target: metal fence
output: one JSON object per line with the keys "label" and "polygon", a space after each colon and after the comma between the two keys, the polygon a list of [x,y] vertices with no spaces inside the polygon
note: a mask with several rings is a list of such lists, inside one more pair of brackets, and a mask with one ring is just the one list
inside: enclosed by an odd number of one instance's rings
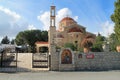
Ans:
{"label": "metal fence", "polygon": [[32,58],[32,67],[35,68],[49,68],[49,62],[50,64],[49,59],[49,54],[47,53],[33,53]]}
{"label": "metal fence", "polygon": [[17,53],[0,53],[0,67],[5,68],[10,68],[17,67]]}

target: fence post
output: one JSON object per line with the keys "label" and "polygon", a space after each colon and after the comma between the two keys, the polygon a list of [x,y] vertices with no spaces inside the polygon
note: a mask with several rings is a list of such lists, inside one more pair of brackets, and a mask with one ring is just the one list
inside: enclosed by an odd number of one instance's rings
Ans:
{"label": "fence post", "polygon": [[32,54],[32,69],[33,67],[33,52]]}
{"label": "fence post", "polygon": [[18,63],[17,65],[18,59],[18,51],[16,54],[16,69],[17,67]]}
{"label": "fence post", "polygon": [[52,55],[48,54],[49,58],[49,70],[51,70],[51,56]]}
{"label": "fence post", "polygon": [[0,67],[4,66],[3,65],[3,59],[4,49],[1,53],[1,63]]}

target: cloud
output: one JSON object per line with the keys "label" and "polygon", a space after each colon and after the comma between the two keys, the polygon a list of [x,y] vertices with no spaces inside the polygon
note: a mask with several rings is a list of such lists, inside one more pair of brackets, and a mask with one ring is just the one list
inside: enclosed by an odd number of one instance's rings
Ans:
{"label": "cloud", "polygon": [[45,12],[42,14],[38,16],[37,17],[38,21],[39,19],[43,25],[43,30],[48,30],[49,29],[50,19],[50,14],[48,10],[47,12]]}
{"label": "cloud", "polygon": [[105,22],[101,25],[102,27],[102,29],[101,34],[105,36],[107,36],[111,34],[112,33],[114,33],[114,23],[110,22],[111,21],[107,21]]}
{"label": "cloud", "polygon": [[37,28],[33,25],[31,24],[30,24],[27,22],[25,20],[21,15],[16,12],[4,7],[0,6],[0,41],[4,36],[8,36],[10,39],[15,38],[16,35],[21,31],[28,30],[32,30]]}
{"label": "cloud", "polygon": [[61,9],[58,11],[56,17],[57,15],[56,19],[57,17],[57,23],[63,18],[67,16],[72,16],[72,14],[71,10],[67,8],[62,8],[64,9]]}
{"label": "cloud", "polygon": [[[78,20],[78,16],[73,16],[72,11],[68,8],[63,8],[59,10],[56,12],[56,26],[58,29],[58,24],[61,19],[67,16],[69,16],[76,20]],[[47,11],[43,13],[38,16],[37,15],[37,19],[43,24],[43,30],[49,30],[50,22],[50,13],[51,12]]]}
{"label": "cloud", "polygon": [[21,14],[16,13],[16,12],[4,7],[1,7],[0,5],[0,38],[2,38],[7,35],[9,38],[15,38],[15,36],[16,36],[18,32],[28,29],[28,23],[24,22],[24,21],[20,15]]}
{"label": "cloud", "polygon": [[73,19],[76,21],[77,21],[79,17],[77,16],[76,15]]}
{"label": "cloud", "polygon": [[28,25],[28,30],[35,30],[37,28],[33,25]]}
{"label": "cloud", "polygon": [[1,5],[0,7],[0,11],[1,11],[8,15],[12,17],[15,21],[20,19],[22,17],[20,15],[15,12],[10,10],[10,9],[2,7]]}

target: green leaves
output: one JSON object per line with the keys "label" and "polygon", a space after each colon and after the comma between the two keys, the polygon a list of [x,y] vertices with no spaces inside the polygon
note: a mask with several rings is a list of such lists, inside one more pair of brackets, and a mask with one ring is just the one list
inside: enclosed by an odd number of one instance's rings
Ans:
{"label": "green leaves", "polygon": [[114,12],[111,16],[111,20],[115,23],[115,28],[114,26],[115,35],[117,36],[119,43],[120,41],[120,0],[117,0],[115,3],[115,8]]}
{"label": "green leaves", "polygon": [[106,39],[105,37],[100,34],[98,34],[98,37],[97,35],[96,40],[92,47],[92,51],[95,52],[99,52],[103,51],[102,46],[104,42]]}
{"label": "green leaves", "polygon": [[1,43],[4,44],[9,44],[10,42],[9,38],[6,36],[2,39]]}
{"label": "green leaves", "polygon": [[31,50],[34,50],[35,46],[35,42],[40,41],[46,41],[47,43],[48,39],[48,32],[47,31],[35,30],[27,30],[25,31],[19,32],[18,35],[17,35],[15,40],[17,45],[29,45],[31,48]]}
{"label": "green leaves", "polygon": [[76,49],[76,48],[74,44],[72,43],[65,43],[64,47],[67,48],[69,48],[73,50],[74,52]]}

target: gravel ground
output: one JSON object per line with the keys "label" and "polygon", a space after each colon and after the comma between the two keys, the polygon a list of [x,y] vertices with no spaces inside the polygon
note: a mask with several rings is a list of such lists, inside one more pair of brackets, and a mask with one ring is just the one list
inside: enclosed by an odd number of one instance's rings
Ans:
{"label": "gravel ground", "polygon": [[104,71],[100,72],[61,72],[47,71],[49,72],[45,71],[47,72],[32,72],[18,73],[0,73],[0,80],[120,80],[120,71],[108,71],[102,72]]}

